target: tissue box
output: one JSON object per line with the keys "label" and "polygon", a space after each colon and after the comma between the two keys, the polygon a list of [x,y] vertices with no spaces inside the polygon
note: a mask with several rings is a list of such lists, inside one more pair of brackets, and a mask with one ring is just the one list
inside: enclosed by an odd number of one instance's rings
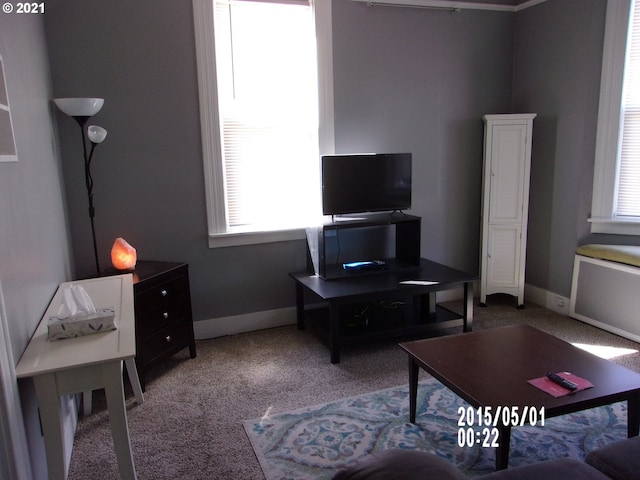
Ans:
{"label": "tissue box", "polygon": [[113,308],[102,308],[91,314],[81,313],[71,316],[62,317],[54,316],[50,317],[48,323],[48,336],[49,340],[54,340],[70,338],[92,334],[113,330],[117,328],[115,321],[115,312]]}

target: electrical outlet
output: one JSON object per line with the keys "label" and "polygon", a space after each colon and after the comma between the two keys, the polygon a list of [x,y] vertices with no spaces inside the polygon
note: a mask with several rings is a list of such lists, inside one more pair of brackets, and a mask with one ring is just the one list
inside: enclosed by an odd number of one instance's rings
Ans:
{"label": "electrical outlet", "polygon": [[555,303],[558,308],[564,308],[565,306],[565,300],[563,297],[557,296],[555,298]]}

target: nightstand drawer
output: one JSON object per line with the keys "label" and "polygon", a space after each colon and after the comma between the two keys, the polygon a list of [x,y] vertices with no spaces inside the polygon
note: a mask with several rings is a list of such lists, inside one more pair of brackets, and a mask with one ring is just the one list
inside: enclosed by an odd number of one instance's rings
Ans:
{"label": "nightstand drawer", "polygon": [[136,293],[135,304],[137,314],[143,314],[150,310],[173,301],[189,292],[189,286],[188,277],[184,275],[180,275],[165,282],[160,283],[149,288]]}
{"label": "nightstand drawer", "polygon": [[189,299],[184,293],[175,297],[170,301],[155,305],[155,308],[146,311],[137,316],[137,333],[142,340],[152,335],[173,323],[184,321],[191,322],[190,316]]}
{"label": "nightstand drawer", "polygon": [[187,324],[183,322],[171,325],[151,336],[146,338],[141,347],[143,356],[147,362],[152,362],[157,358],[177,348],[184,348],[190,341],[190,332]]}

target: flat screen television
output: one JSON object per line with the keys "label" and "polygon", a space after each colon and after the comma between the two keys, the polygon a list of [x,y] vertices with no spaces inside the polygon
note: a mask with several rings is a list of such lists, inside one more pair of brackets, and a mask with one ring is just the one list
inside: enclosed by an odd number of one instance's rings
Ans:
{"label": "flat screen television", "polygon": [[412,153],[385,153],[383,154],[359,154],[327,155],[322,157],[322,202],[324,215],[335,215],[387,211],[399,211],[411,208]]}

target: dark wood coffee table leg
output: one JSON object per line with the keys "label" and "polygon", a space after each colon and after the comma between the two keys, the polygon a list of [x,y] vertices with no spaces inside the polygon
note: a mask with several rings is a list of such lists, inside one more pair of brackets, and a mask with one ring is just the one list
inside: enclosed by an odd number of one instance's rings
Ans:
{"label": "dark wood coffee table leg", "polygon": [[415,423],[416,419],[417,399],[418,380],[419,374],[419,366],[415,362],[412,357],[409,357],[409,401],[410,423]]}
{"label": "dark wood coffee table leg", "polygon": [[640,431],[640,396],[634,395],[628,399],[628,437],[633,437],[638,435]]}
{"label": "dark wood coffee table leg", "polygon": [[332,365],[340,362],[340,331],[339,306],[334,302],[330,302],[329,310],[330,308],[329,344],[331,360]]}
{"label": "dark wood coffee table leg", "polygon": [[304,312],[304,289],[301,283],[296,282],[295,288],[296,290],[296,307],[297,327],[300,331],[305,329]]}
{"label": "dark wood coffee table leg", "polygon": [[498,425],[499,435],[499,445],[496,451],[496,470],[500,470],[508,468],[509,453],[510,447],[511,428]]}
{"label": "dark wood coffee table leg", "polygon": [[472,285],[469,281],[464,284],[464,298],[465,296],[463,311],[464,316],[463,323],[463,332],[471,332],[473,327],[473,290]]}

